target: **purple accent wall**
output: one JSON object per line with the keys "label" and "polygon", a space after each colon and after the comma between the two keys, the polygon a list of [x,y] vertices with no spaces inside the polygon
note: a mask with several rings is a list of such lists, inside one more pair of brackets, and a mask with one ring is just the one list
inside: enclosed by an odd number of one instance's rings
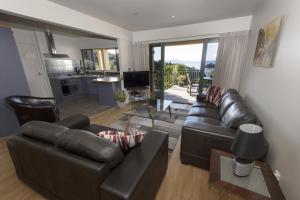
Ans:
{"label": "purple accent wall", "polygon": [[19,124],[16,117],[14,113],[11,109],[7,107],[4,101],[4,98],[10,95],[30,95],[30,91],[27,82],[20,57],[18,53],[12,30],[8,28],[0,27],[0,137],[7,136],[16,132],[19,128]]}

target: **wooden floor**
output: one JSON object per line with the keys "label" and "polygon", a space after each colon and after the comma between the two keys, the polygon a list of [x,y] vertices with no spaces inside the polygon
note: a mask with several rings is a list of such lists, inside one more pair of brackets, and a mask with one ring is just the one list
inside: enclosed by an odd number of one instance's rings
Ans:
{"label": "wooden floor", "polygon": [[[180,152],[180,142],[178,142],[176,147],[170,158],[168,170],[160,189],[155,200],[208,200],[208,172],[199,168],[188,165],[181,164],[179,156]],[[6,145],[7,138],[0,140],[0,200],[30,200],[45,199],[21,182],[17,177],[10,157]],[[98,115],[91,117],[91,122],[96,124],[109,125],[120,118],[122,115],[123,110],[116,108],[112,108]]]}

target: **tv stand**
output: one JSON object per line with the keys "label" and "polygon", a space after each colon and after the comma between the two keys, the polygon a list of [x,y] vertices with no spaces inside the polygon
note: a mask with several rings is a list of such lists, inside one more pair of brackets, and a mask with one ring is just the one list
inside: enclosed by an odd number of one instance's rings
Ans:
{"label": "tv stand", "polygon": [[139,88],[127,88],[129,96],[129,100],[132,101],[141,101],[146,100],[148,99],[150,95],[150,91],[148,87],[141,87]]}

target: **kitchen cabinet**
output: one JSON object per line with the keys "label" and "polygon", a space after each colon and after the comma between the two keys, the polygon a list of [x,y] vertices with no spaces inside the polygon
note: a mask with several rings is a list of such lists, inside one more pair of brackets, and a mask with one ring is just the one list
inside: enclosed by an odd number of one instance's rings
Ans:
{"label": "kitchen cabinet", "polygon": [[74,100],[78,99],[83,96],[88,95],[97,95],[98,93],[98,89],[96,84],[91,81],[96,78],[93,76],[86,76],[84,75],[82,76],[59,77],[54,77],[50,78],[50,82],[54,98],[56,99],[57,103],[61,103],[65,101]]}
{"label": "kitchen cabinet", "polygon": [[86,77],[84,82],[86,83],[87,87],[87,94],[90,95],[98,95],[98,89],[96,84],[91,81],[96,78],[94,77]]}

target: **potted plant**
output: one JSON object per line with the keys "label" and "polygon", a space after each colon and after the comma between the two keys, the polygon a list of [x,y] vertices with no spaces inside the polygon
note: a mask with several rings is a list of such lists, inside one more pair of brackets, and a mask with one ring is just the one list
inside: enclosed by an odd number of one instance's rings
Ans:
{"label": "potted plant", "polygon": [[127,96],[124,90],[117,90],[114,95],[117,102],[117,106],[120,108],[124,108],[126,106],[126,102]]}
{"label": "potted plant", "polygon": [[184,84],[185,79],[186,81],[186,76],[184,75],[180,75],[176,77],[177,83],[179,86],[183,86]]}
{"label": "potted plant", "polygon": [[156,96],[154,92],[151,92],[151,94],[149,100],[149,105],[152,106],[156,106],[157,104],[157,100]]}

